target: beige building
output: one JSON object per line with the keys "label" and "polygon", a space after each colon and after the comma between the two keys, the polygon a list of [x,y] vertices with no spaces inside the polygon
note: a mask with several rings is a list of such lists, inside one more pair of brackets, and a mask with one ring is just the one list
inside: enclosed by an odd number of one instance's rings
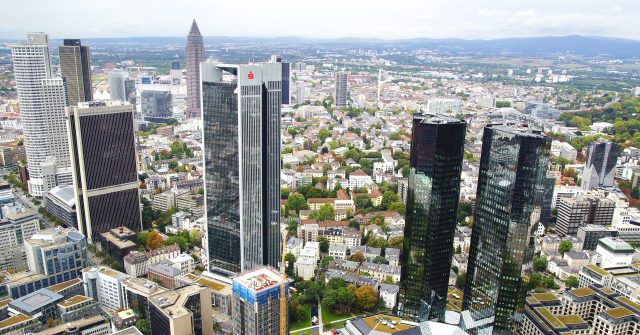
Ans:
{"label": "beige building", "polygon": [[173,290],[154,295],[149,300],[151,331],[153,333],[168,333],[174,335],[189,335],[194,334],[213,335],[213,322],[212,313],[211,290],[208,288],[196,285],[190,285]]}

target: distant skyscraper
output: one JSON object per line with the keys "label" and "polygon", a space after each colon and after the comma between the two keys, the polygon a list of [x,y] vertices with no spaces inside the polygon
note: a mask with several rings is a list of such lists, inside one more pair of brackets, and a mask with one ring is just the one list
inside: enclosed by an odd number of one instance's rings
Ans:
{"label": "distant skyscraper", "polygon": [[[233,272],[239,272],[263,265],[277,266],[280,260],[279,204],[280,192],[280,157],[281,63],[269,63],[246,65],[229,65],[208,62],[202,63],[203,119],[205,170],[205,190],[207,219],[209,264],[213,268],[219,268]],[[234,81],[223,80],[223,73],[235,75]]]}
{"label": "distant skyscraper", "polygon": [[109,72],[108,76],[109,80],[109,84],[110,100],[117,101],[115,100],[123,101],[127,101],[127,98],[125,88],[125,80],[127,76],[126,72],[118,70],[114,70]]}
{"label": "distant skyscraper", "polygon": [[348,89],[348,74],[345,72],[337,72],[335,76],[336,80],[335,88],[334,107],[347,107]]}
{"label": "distant skyscraper", "polygon": [[187,85],[187,97],[186,118],[195,117],[199,117],[201,114],[201,99],[200,76],[200,63],[204,61],[204,50],[203,39],[195,20],[194,18],[191,28],[187,37],[187,42],[185,54]]}
{"label": "distant skyscraper", "polygon": [[522,314],[523,303],[526,292],[524,284],[532,265],[535,238],[543,203],[542,199],[545,189],[547,164],[551,141],[539,132],[520,127],[501,125],[488,125],[484,130],[473,227],[461,323],[464,328],[475,334],[484,334],[493,328],[493,334],[509,334]]}
{"label": "distant skyscraper", "polygon": [[179,61],[172,61],[171,65],[171,69],[174,70],[179,70],[181,69],[181,65]]}
{"label": "distant skyscraper", "polygon": [[282,62],[282,56],[273,54],[270,60],[273,64],[274,62],[282,63],[282,104],[289,105],[290,103],[290,98],[291,90],[290,86],[291,78],[291,64],[287,62]]}
{"label": "distant skyscraper", "polygon": [[621,150],[617,144],[607,140],[599,139],[599,140],[588,144],[587,151],[587,157],[584,169],[581,175],[581,185],[582,189],[587,190],[604,187],[612,187],[614,184],[615,167],[617,163],[617,159],[620,154]]}
{"label": "distant skyscraper", "polygon": [[124,82],[124,91],[126,100],[124,101],[128,101],[133,106],[135,111],[136,101],[136,95],[135,80],[133,79],[125,79]]}
{"label": "distant skyscraper", "polygon": [[106,102],[85,102],[67,110],[70,149],[74,158],[74,182],[79,230],[84,233],[89,241],[96,243],[101,234],[117,227],[124,226],[136,232],[141,231],[141,217],[139,201],[137,168],[134,135],[134,124],[132,106],[127,103],[119,101],[110,101]]}
{"label": "distant skyscraper", "polygon": [[[281,334],[279,327],[281,317],[289,317],[280,315],[280,288],[281,278],[279,273],[269,267],[263,267],[242,273],[234,278],[232,286],[233,298],[232,317],[234,334],[253,335],[271,334],[284,335],[288,334],[288,328],[286,333]],[[285,285],[285,292],[288,296],[288,282]]]}
{"label": "distant skyscraper", "polygon": [[415,114],[413,121],[409,179],[403,260],[402,286],[404,299],[403,308],[403,316],[416,321],[424,321],[436,318],[443,320],[444,316],[453,249],[453,238],[457,220],[457,211],[460,189],[460,182],[465,140],[466,123],[458,119],[432,114]]}
{"label": "distant skyscraper", "polygon": [[65,39],[63,43],[65,45],[59,47],[60,71],[62,77],[65,81],[67,89],[67,98],[69,106],[76,106],[78,102],[90,101],[93,100],[91,74],[91,66],[89,48],[86,46],[82,46],[79,39]]}
{"label": "distant skyscraper", "polygon": [[172,118],[173,114],[173,98],[170,88],[158,87],[141,90],[141,111],[146,120],[153,121],[153,122],[157,121],[161,122],[167,119]]}
{"label": "distant skyscraper", "polygon": [[13,66],[24,136],[24,143],[30,179],[28,184],[30,194],[37,197],[43,197],[48,190],[59,184],[71,184],[71,175],[69,153],[66,143],[66,125],[64,119],[64,109],[67,101],[64,84],[62,78],[54,78],[51,69],[48,41],[48,36],[43,33],[29,33],[27,42],[11,44]]}

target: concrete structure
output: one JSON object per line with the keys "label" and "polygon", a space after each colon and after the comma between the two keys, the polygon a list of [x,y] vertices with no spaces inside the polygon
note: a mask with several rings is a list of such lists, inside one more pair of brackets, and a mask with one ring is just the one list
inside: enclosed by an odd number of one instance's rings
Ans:
{"label": "concrete structure", "polygon": [[124,299],[124,308],[133,310],[136,314],[145,319],[149,319],[149,298],[153,295],[162,293],[168,291],[155,282],[144,278],[128,278],[122,282],[123,295]]}
{"label": "concrete structure", "polygon": [[97,302],[89,297],[82,295],[77,295],[64,300],[57,302],[57,312],[62,322],[66,323],[81,319],[87,318],[101,314],[101,310]]}
{"label": "concrete structure", "polygon": [[145,120],[159,123],[167,120],[173,117],[173,98],[170,87],[152,87],[150,88],[145,88],[140,92],[141,112],[145,119]]}
{"label": "concrete structure", "polygon": [[122,285],[123,281],[130,277],[125,274],[104,266],[86,268],[82,272],[82,276],[84,284],[84,295],[90,297],[98,302],[103,307],[111,311],[115,311],[124,307],[124,302]]}
{"label": "concrete structure", "polygon": [[149,265],[147,269],[147,276],[149,280],[156,281],[160,283],[165,288],[173,290],[179,286],[178,277],[187,273],[187,271],[178,267],[174,267],[172,262],[169,260],[164,260],[159,262]]}
{"label": "concrete structure", "polygon": [[213,325],[211,295],[209,288],[196,285],[189,285],[178,289],[153,295],[149,300],[149,304],[151,329],[152,334],[190,335],[192,334],[213,335]]}
{"label": "concrete structure", "polygon": [[42,324],[46,323],[48,319],[57,319],[57,313],[56,304],[64,299],[62,295],[56,293],[43,288],[34,292],[14,300],[9,303],[8,309],[10,314],[24,314],[38,319]]}
{"label": "concrete structure", "polygon": [[76,157],[72,163],[76,203],[81,204],[77,213],[78,229],[86,235],[89,242],[93,242],[103,233],[115,228],[124,226],[135,232],[141,231],[142,227],[138,186],[138,177],[132,106],[127,103],[119,101],[81,103],[67,110],[67,121],[69,129],[68,141],[71,153]]}
{"label": "concrete structure", "polygon": [[71,174],[69,149],[67,145],[66,126],[64,119],[64,111],[67,101],[64,82],[61,78],[54,78],[51,66],[48,41],[48,35],[41,33],[28,33],[26,42],[11,44],[13,71],[20,109],[29,178],[28,188],[30,194],[36,197],[43,197],[47,191],[59,184],[63,185],[71,183]]}
{"label": "concrete structure", "polygon": [[123,267],[124,267],[124,257],[132,251],[137,250],[137,245],[135,241],[137,241],[136,233],[125,227],[117,227],[101,234],[101,238],[100,240],[103,253],[112,259]]}
{"label": "concrete structure", "polygon": [[5,212],[5,216],[0,222],[0,244],[3,248],[0,248],[0,271],[6,271],[10,269],[13,271],[22,271],[26,269],[27,264],[26,259],[26,255],[24,251],[24,241],[37,233],[40,229],[36,213],[32,210],[24,208],[17,212]]}
{"label": "concrete structure", "polygon": [[185,53],[185,58],[187,81],[187,108],[185,114],[186,118],[201,116],[201,101],[200,68],[200,64],[205,61],[203,39],[196,22],[194,19],[187,37],[187,43]]}
{"label": "concrete structure", "polygon": [[583,241],[583,250],[595,251],[596,248],[600,239],[606,237],[618,237],[618,232],[615,228],[611,228],[600,225],[587,225],[578,228],[578,231],[576,237]]}
{"label": "concrete structure", "polygon": [[579,228],[588,225],[598,225],[603,226],[611,224],[614,212],[616,206],[615,202],[607,198],[599,197],[592,194],[586,194],[571,198],[562,198],[558,207],[557,221],[555,231],[559,236],[572,235],[576,235]]}

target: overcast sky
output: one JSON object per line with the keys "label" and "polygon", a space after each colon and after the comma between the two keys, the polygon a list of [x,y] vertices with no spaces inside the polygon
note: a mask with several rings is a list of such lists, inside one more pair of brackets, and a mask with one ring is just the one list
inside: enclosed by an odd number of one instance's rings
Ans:
{"label": "overcast sky", "polygon": [[44,31],[54,38],[120,37],[145,36],[182,36],[187,34],[192,18],[196,19],[204,36],[249,36],[260,37],[291,36],[329,38],[344,37],[370,37],[394,39],[419,37],[440,38],[487,39],[507,37],[578,34],[640,39],[640,0],[389,0],[152,0],[2,0],[2,18],[0,22],[0,38],[24,38],[27,31]]}

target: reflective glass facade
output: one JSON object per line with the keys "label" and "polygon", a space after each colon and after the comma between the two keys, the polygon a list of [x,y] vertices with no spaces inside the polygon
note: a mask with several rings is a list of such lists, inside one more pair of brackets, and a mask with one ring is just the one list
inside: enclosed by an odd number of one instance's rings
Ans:
{"label": "reflective glass facade", "polygon": [[493,330],[493,334],[511,334],[521,317],[526,293],[525,286],[531,267],[536,230],[539,222],[545,189],[547,164],[550,146],[550,140],[537,132],[526,129],[500,125],[485,126],[477,192],[477,196],[466,284],[463,301],[462,326],[473,334],[483,334]]}
{"label": "reflective glass facade", "polygon": [[412,137],[410,157],[410,170],[405,231],[402,274],[403,302],[402,316],[417,321],[433,319],[443,319],[444,315],[453,247],[453,238],[455,229],[460,187],[460,177],[463,158],[466,123],[461,120],[428,114],[417,114],[413,120]]}

